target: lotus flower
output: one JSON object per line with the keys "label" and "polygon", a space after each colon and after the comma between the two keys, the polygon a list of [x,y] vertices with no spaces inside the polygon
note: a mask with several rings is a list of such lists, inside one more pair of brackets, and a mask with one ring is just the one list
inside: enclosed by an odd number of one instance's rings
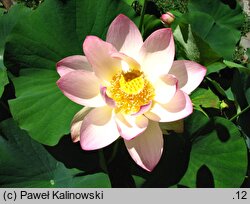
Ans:
{"label": "lotus flower", "polygon": [[163,136],[162,131],[159,125],[160,122],[173,122],[184,118],[191,114],[193,110],[192,103],[188,95],[200,84],[204,77],[206,70],[203,66],[195,62],[184,60],[180,60],[174,61],[175,49],[172,31],[168,28],[160,29],[151,34],[144,42],[138,29],[134,23],[128,18],[122,14],[115,18],[109,27],[105,41],[95,36],[87,36],[83,44],[84,57],[79,55],[67,57],[57,63],[57,68],[60,78],[57,82],[58,86],[64,94],[71,100],[85,107],[76,114],[72,120],[71,133],[74,142],[80,141],[81,146],[83,150],[93,150],[105,147],[113,142],[120,137],[123,138],[128,151],[131,156],[136,163],[147,171],[152,171],[160,160],[163,149]]}

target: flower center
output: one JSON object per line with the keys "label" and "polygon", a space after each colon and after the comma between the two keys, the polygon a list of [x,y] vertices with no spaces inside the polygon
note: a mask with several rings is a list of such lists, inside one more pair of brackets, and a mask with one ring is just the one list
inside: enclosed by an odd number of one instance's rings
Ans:
{"label": "flower center", "polygon": [[135,72],[130,72],[122,74],[119,81],[120,87],[120,89],[126,93],[127,94],[139,94],[143,89],[145,84],[145,80],[144,80],[143,76],[140,71],[133,71]]}
{"label": "flower center", "polygon": [[131,70],[125,73],[121,72],[113,76],[113,78],[110,83],[110,86],[107,87],[107,95],[111,98],[116,102],[116,111],[119,112],[126,114],[132,114],[136,113],[140,110],[141,106],[148,104],[152,100],[155,95],[154,90],[154,88],[148,80],[147,80],[142,72],[138,70]]}

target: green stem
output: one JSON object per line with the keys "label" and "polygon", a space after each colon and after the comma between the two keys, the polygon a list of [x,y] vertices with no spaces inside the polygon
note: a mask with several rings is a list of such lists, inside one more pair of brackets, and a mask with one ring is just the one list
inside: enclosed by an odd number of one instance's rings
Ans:
{"label": "green stem", "polygon": [[101,168],[105,171],[103,172],[108,173],[108,170],[105,157],[104,154],[103,149],[99,149],[98,151],[99,157],[99,161]]}
{"label": "green stem", "polygon": [[247,106],[247,107],[237,114],[230,119],[230,121],[234,121],[236,118],[250,109],[250,105]]}
{"label": "green stem", "polygon": [[144,19],[145,11],[146,11],[147,1],[149,0],[144,0],[143,8],[142,9],[140,21],[139,25],[139,29],[142,33],[142,27]]}

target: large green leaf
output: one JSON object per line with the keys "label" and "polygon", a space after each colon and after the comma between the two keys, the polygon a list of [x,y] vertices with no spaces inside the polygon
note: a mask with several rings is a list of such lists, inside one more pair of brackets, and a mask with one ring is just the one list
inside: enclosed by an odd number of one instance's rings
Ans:
{"label": "large green leaf", "polygon": [[206,67],[207,69],[207,74],[206,72],[207,75],[214,72],[217,72],[227,67],[226,66],[224,63],[220,62],[215,62],[210,64]]}
{"label": "large green leaf", "polygon": [[206,0],[202,1],[196,0],[191,0],[188,5],[189,13],[184,17],[187,22],[190,23],[193,31],[206,42],[208,43],[211,48],[226,59],[231,59],[235,51],[235,46],[240,39],[241,33],[239,28],[241,27],[244,22],[244,18],[241,7],[238,4],[235,9],[231,9],[228,5],[223,4],[220,0]]}
{"label": "large green leaf", "polygon": [[249,103],[247,98],[249,97],[247,94],[247,89],[250,88],[250,76],[247,75],[240,71],[236,70],[234,74],[233,79],[231,86],[231,88],[235,98],[241,109],[243,109],[247,107]]}
{"label": "large green leaf", "polygon": [[68,132],[72,118],[74,113],[78,111],[79,107],[73,104],[74,103],[69,103],[67,98],[60,92],[55,82],[58,78],[58,77],[55,71],[46,69],[24,69],[20,71],[21,77],[16,78],[14,81],[16,89],[16,95],[17,99],[9,102],[11,109],[15,119],[20,122],[21,126],[28,131],[33,138],[41,143],[48,144],[56,144],[60,137],[59,133],[63,134]]}
{"label": "large green leaf", "polygon": [[27,133],[19,128],[13,120],[9,119],[0,123],[0,187],[110,187],[110,182],[107,175],[103,173],[97,173],[95,174],[82,176],[83,172],[76,169],[67,169],[64,165],[53,158],[45,149],[42,145],[31,139]]}
{"label": "large green leaf", "polygon": [[203,126],[207,125],[209,121],[209,118],[205,116],[202,112],[203,111],[194,110],[194,111],[189,117],[185,118],[184,132],[189,135],[189,138],[194,138],[199,135],[200,131],[201,131]]}
{"label": "large green leaf", "polygon": [[163,27],[163,25],[160,19],[153,15],[147,14],[144,15],[143,28],[143,38],[145,39],[153,32],[158,29],[164,28]]}
{"label": "large green leaf", "polygon": [[200,133],[198,137],[193,141],[189,164],[188,168],[184,176],[178,184],[184,185],[190,187],[196,187],[197,182],[198,172],[201,168],[205,166],[207,170],[211,172],[213,181],[215,187],[240,187],[244,180],[246,174],[247,168],[247,150],[245,142],[240,133],[237,127],[231,122],[223,118],[217,117],[207,125],[205,127]]}
{"label": "large green leaf", "polygon": [[181,56],[194,61],[199,61],[200,57],[200,52],[195,41],[193,34],[191,31],[191,29],[190,25],[186,25],[185,27],[187,28],[185,31],[186,38],[184,40],[184,34],[180,27],[181,26],[177,26],[173,33],[175,38],[175,42],[178,46],[179,49],[178,52],[181,52]]}
{"label": "large green leaf", "polygon": [[198,88],[191,94],[191,98],[194,105],[196,109],[201,110],[201,107],[206,108],[217,108],[217,110],[220,106],[220,101],[217,95],[216,95],[209,89]]}
{"label": "large green leaf", "polygon": [[181,58],[183,58],[188,59],[194,61],[196,61],[202,64],[206,65],[214,62],[221,58],[214,50],[212,50],[210,46],[203,39],[193,32],[190,24],[180,24],[182,25],[176,27],[174,31],[175,42],[177,46],[177,59],[180,52]]}
{"label": "large green leaf", "polygon": [[[231,88],[235,98],[236,99],[239,106],[239,110],[241,111],[248,107],[250,104],[250,97],[249,93],[250,87],[250,76],[245,74],[244,72],[236,70],[234,75]],[[241,128],[244,133],[250,138],[250,130],[249,121],[250,113],[250,109],[247,109],[249,110],[245,112],[238,117],[238,121],[237,121]]]}
{"label": "large green leaf", "polygon": [[142,5],[144,2],[144,0],[122,0],[125,2],[129,5],[131,6],[133,3],[137,1],[138,2]]}
{"label": "large green leaf", "polygon": [[145,183],[145,179],[139,176],[133,175],[134,183],[135,181],[135,186],[138,188],[143,187],[141,186]]}
{"label": "large green leaf", "polygon": [[[4,88],[4,87],[8,82],[7,74],[6,73],[6,69],[5,68],[1,68],[0,66],[0,96],[1,98]],[[1,62],[1,58],[0,60]]]}
{"label": "large green leaf", "polygon": [[8,80],[6,70],[4,67],[3,60],[3,55],[5,42],[8,35],[11,31],[19,19],[28,14],[29,11],[30,10],[25,7],[21,5],[15,5],[9,10],[7,14],[1,13],[0,16],[0,98],[3,92],[4,88],[4,87],[8,82]]}
{"label": "large green leaf", "polygon": [[6,14],[2,13],[0,13],[0,45],[1,49],[2,49],[5,43],[6,38],[9,34],[18,21],[21,19],[30,12],[30,9],[20,4],[18,4],[13,6],[12,6],[10,10]]}
{"label": "large green leaf", "polygon": [[250,76],[250,69],[240,64],[235,63],[230,61],[224,60],[223,59],[223,63],[226,65],[230,68],[235,68],[244,73]]}
{"label": "large green leaf", "polygon": [[13,30],[6,43],[5,58],[5,63],[8,69],[13,70],[17,67],[21,69],[20,76],[13,79],[17,98],[9,102],[12,115],[18,122],[21,128],[27,130],[34,139],[44,144],[51,145],[55,145],[63,135],[69,133],[71,119],[80,107],[63,96],[55,84],[59,77],[55,70],[55,64],[64,57],[78,54],[82,54],[82,44],[87,35],[96,35],[104,39],[109,25],[118,14],[123,13],[133,19],[134,13],[133,9],[121,1],[105,0],[106,1],[92,0],[70,0],[66,1],[54,0],[46,1],[28,16],[22,19]]}

